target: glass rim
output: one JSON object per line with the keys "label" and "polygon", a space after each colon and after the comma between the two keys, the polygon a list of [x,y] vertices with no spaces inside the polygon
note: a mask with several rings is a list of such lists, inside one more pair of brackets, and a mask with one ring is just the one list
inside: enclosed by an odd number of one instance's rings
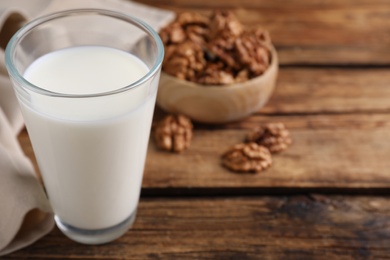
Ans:
{"label": "glass rim", "polygon": [[[6,47],[5,54],[5,64],[10,76],[25,88],[39,94],[53,97],[76,98],[85,98],[106,96],[121,93],[134,88],[143,84],[156,74],[161,67],[164,55],[164,49],[163,44],[157,32],[149,25],[136,17],[115,11],[102,9],[88,8],[86,9],[73,9],[50,14],[39,17],[23,25],[12,37]],[[113,90],[99,93],[87,94],[66,94],[47,90],[33,84],[23,77],[15,67],[13,56],[15,51],[16,45],[23,39],[26,34],[38,26],[46,22],[60,18],[68,17],[73,15],[102,15],[124,21],[132,24],[144,31],[147,35],[151,36],[157,47],[157,56],[153,65],[143,77],[132,83],[123,87]]]}

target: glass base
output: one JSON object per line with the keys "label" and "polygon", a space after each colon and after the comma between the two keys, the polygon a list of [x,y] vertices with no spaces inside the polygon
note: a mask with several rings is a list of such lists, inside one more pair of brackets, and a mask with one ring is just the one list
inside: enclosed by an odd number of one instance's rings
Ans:
{"label": "glass base", "polygon": [[77,242],[85,244],[90,244],[90,245],[107,243],[116,239],[123,235],[131,227],[134,222],[136,214],[135,210],[127,219],[116,225],[108,228],[100,229],[96,230],[82,229],[74,227],[65,223],[64,223],[56,214],[54,218],[56,223],[58,227],[62,232],[64,234],[69,238]]}

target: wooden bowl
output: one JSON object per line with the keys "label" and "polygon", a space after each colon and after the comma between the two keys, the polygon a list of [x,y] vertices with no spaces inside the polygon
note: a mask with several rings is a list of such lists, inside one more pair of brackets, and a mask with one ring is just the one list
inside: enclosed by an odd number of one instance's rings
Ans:
{"label": "wooden bowl", "polygon": [[270,67],[261,75],[248,81],[224,86],[202,85],[187,81],[181,80],[161,71],[160,83],[156,103],[167,112],[184,114],[195,121],[214,124],[223,123],[239,120],[244,118],[263,107],[271,96],[276,82],[278,70],[278,59],[276,51],[272,46],[271,51],[272,57]]}

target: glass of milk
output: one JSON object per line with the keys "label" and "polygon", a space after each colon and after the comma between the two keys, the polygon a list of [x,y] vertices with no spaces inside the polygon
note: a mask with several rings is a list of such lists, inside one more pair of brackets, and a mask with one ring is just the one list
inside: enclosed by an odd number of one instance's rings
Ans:
{"label": "glass of milk", "polygon": [[163,56],[163,45],[157,33],[145,23],[128,15],[106,10],[90,9],[80,9],[61,12],[39,18],[27,24],[14,35],[6,49],[6,65],[14,86],[43,179],[46,190],[55,215],[57,225],[65,235],[76,241],[87,244],[99,244],[109,242],[123,235],[134,222],[141,186],[148,142]]}

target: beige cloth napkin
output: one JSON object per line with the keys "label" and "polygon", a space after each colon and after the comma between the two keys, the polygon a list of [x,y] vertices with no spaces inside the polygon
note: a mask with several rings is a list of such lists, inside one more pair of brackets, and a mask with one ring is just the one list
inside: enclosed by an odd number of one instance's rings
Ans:
{"label": "beige cloth napkin", "polygon": [[23,23],[35,17],[50,13],[67,9],[82,8],[98,8],[114,10],[126,13],[142,19],[154,28],[158,30],[174,18],[174,13],[123,0],[70,0],[65,1],[57,0],[1,0],[0,5],[0,256],[7,254],[31,244],[51,231],[54,226],[53,213],[43,189],[36,177],[32,164],[24,154],[17,140],[17,135],[23,127],[23,120],[10,82],[4,64],[4,49],[9,39]]}

